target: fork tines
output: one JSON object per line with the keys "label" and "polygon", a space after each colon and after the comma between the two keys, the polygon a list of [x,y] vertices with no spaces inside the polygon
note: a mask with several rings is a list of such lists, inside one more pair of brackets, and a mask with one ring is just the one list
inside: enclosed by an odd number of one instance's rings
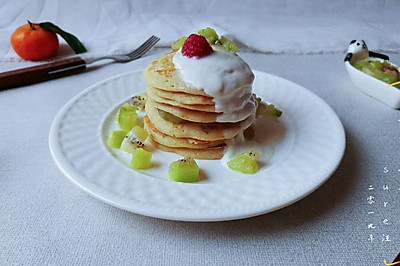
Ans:
{"label": "fork tines", "polygon": [[150,38],[139,47],[127,55],[132,59],[135,59],[140,57],[153,47],[160,39],[159,37],[152,35]]}

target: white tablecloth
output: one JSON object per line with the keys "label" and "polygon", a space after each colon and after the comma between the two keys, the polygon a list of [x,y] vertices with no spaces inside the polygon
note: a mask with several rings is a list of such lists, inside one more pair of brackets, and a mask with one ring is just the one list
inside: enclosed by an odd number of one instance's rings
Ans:
{"label": "white tablecloth", "polygon": [[[18,59],[10,47],[9,37],[15,28],[28,20],[37,21],[51,21],[78,36],[88,48],[88,57],[115,51],[127,51],[153,33],[163,38],[158,47],[141,59],[125,64],[101,64],[77,75],[30,86],[0,92],[0,236],[0,265],[289,265],[384,265],[383,259],[390,263],[398,253],[400,244],[399,226],[400,166],[399,162],[400,116],[398,112],[363,94],[349,79],[343,65],[344,54],[350,39],[364,38],[371,49],[386,52],[393,62],[399,64],[400,35],[396,31],[399,27],[400,2],[392,1],[295,1],[250,1],[246,4],[226,1],[170,1],[163,3],[156,1],[75,1],[0,1],[0,70],[4,71],[35,64]],[[145,217],[117,209],[93,198],[70,182],[59,170],[51,157],[48,146],[49,129],[56,113],[75,95],[94,83],[123,72],[143,68],[153,59],[167,51],[171,41],[205,26],[211,26],[235,39],[240,45],[240,56],[246,60],[252,68],[274,74],[300,84],[326,101],[340,117],[346,132],[346,152],[338,169],[324,185],[303,200],[275,212],[244,220],[213,223],[199,223],[177,222]],[[66,46],[54,58],[72,55]]]}

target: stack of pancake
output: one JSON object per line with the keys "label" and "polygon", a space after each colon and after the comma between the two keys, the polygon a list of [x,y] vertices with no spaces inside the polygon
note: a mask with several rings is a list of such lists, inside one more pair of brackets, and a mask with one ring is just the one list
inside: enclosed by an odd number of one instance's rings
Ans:
{"label": "stack of pancake", "polygon": [[184,82],[174,64],[173,59],[175,51],[161,56],[151,63],[143,72],[147,85],[146,89],[147,97],[144,121],[145,130],[149,133],[149,140],[155,147],[168,152],[174,152],[182,156],[200,159],[217,159],[223,156],[227,141],[241,133],[253,123],[255,115],[256,103],[251,95],[245,95],[246,99],[245,105],[239,106],[241,110],[228,110],[228,114],[216,109],[216,105],[213,96],[209,95],[202,89],[194,88]]}

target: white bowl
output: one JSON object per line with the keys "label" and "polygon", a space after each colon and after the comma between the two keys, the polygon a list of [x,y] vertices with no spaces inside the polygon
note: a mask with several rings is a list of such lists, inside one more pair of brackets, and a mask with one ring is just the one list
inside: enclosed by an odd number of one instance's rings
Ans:
{"label": "white bowl", "polygon": [[357,69],[351,65],[349,61],[345,61],[345,65],[350,78],[359,89],[370,96],[384,103],[392,108],[396,109],[400,109],[400,90],[393,86],[388,87],[389,84],[384,82],[365,73]]}

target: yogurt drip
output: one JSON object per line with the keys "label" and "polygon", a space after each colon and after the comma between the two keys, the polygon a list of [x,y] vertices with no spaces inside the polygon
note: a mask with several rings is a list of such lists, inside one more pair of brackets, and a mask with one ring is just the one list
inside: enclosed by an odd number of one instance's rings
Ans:
{"label": "yogurt drip", "polygon": [[[206,93],[214,98],[216,111],[226,112],[228,110],[238,110],[244,106],[247,97],[241,97],[247,95],[251,95],[252,85],[254,79],[254,75],[247,63],[243,61],[240,57],[232,53],[226,52],[215,48],[212,54],[202,58],[196,59],[183,56],[180,49],[173,57],[173,63],[180,73],[182,80],[191,87],[204,90]],[[235,108],[232,106],[238,106]]]}

